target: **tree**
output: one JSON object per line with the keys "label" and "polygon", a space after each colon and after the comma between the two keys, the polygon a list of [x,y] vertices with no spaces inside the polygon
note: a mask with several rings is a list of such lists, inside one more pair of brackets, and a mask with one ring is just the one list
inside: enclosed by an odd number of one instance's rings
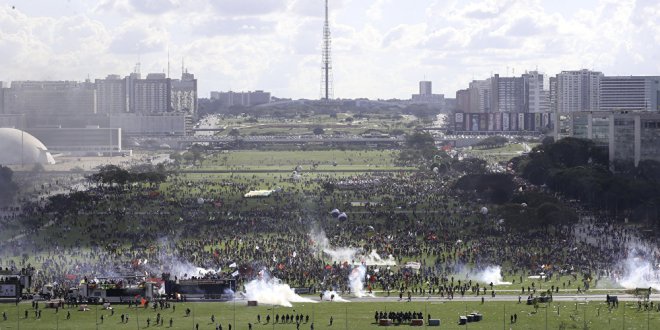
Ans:
{"label": "tree", "polygon": [[110,184],[114,183],[119,185],[123,185],[129,182],[130,178],[130,175],[128,171],[123,169],[118,166],[114,165],[105,165],[100,168],[98,173],[93,174],[87,177],[91,180],[100,184]]}
{"label": "tree", "polygon": [[468,191],[475,191],[478,197],[482,198],[492,203],[501,204],[508,202],[512,197],[515,186],[512,175],[499,173],[494,173],[492,174],[471,174],[465,175],[457,180],[454,186],[457,189]]}
{"label": "tree", "polygon": [[435,142],[432,136],[427,132],[420,132],[418,131],[406,136],[406,147],[400,154],[400,160],[405,162],[410,161],[419,161],[424,162],[433,161],[434,157],[439,153],[435,146]]}
{"label": "tree", "polygon": [[45,171],[45,170],[44,166],[40,163],[35,163],[32,169],[33,174],[34,173],[40,173]]}
{"label": "tree", "polygon": [[18,186],[13,180],[13,171],[9,167],[5,167],[0,165],[0,205],[5,205],[11,203],[18,191]]}
{"label": "tree", "polygon": [[452,165],[452,169],[459,172],[463,172],[467,174],[483,174],[487,172],[487,161],[479,158],[466,158],[461,161],[456,162]]}
{"label": "tree", "polygon": [[192,154],[193,158],[193,164],[194,164],[199,161],[200,166],[202,162],[204,157],[203,154],[205,150],[205,147],[199,144],[194,144],[189,148],[189,152]]}
{"label": "tree", "polygon": [[176,163],[174,164],[179,164],[182,160],[182,155],[177,152],[174,152],[169,155],[169,157],[170,159]]}
{"label": "tree", "polygon": [[320,135],[324,134],[324,129],[322,127],[318,126],[313,128],[313,133],[316,135]]}
{"label": "tree", "polygon": [[235,128],[233,128],[228,132],[228,136],[236,137],[240,136],[240,132],[239,129]]}
{"label": "tree", "polygon": [[406,145],[410,148],[417,149],[421,149],[430,147],[434,147],[434,140],[430,133],[426,132],[415,132],[411,134],[406,136]]}

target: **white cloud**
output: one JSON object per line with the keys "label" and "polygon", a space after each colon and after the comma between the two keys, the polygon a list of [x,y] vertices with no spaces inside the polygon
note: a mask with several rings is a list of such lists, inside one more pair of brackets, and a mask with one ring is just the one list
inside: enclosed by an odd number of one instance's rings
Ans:
{"label": "white cloud", "polygon": [[131,54],[159,52],[167,49],[167,32],[164,28],[152,25],[144,25],[137,23],[132,23],[121,27],[111,40],[108,50],[110,53],[121,54]]}
{"label": "white cloud", "polygon": [[[471,78],[482,79],[493,73],[506,74],[506,67],[516,68],[516,74],[537,67],[550,75],[566,69],[593,68],[609,74],[658,74],[660,70],[660,3],[654,0],[590,0],[586,1],[498,0],[427,0],[425,11],[417,0],[412,14],[410,2],[385,0],[330,0],[335,86],[335,95],[341,97],[407,97],[416,90],[417,81],[425,76],[434,82],[434,89],[451,96],[456,89],[465,87]],[[184,57],[189,68],[199,79],[200,96],[217,89],[266,89],[282,96],[314,98],[319,97],[323,0],[103,0],[97,4],[75,5],[70,13],[60,10],[49,15],[37,9],[38,1],[26,0],[16,11],[7,6],[0,8],[0,57],[5,65],[0,80],[41,79],[78,79],[103,77],[110,73],[128,74],[141,53],[142,71],[162,72],[166,65],[166,49],[170,48],[172,59]]]}
{"label": "white cloud", "polygon": [[215,1],[211,0],[211,4],[215,7],[220,15],[227,16],[252,16],[263,15],[282,11],[286,9],[288,4],[286,0],[227,0]]}

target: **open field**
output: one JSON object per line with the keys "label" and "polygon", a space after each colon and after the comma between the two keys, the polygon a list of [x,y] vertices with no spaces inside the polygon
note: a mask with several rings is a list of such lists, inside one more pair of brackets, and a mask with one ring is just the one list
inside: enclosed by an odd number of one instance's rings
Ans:
{"label": "open field", "polygon": [[214,122],[213,127],[224,129],[215,133],[217,135],[226,135],[233,128],[238,129],[241,135],[297,135],[310,134],[315,127],[322,127],[327,134],[361,134],[372,130],[376,130],[383,133],[388,133],[394,130],[403,131],[409,131],[412,127],[422,124],[416,117],[408,115],[399,116],[368,114],[356,119],[352,113],[339,113],[334,117],[324,114],[319,114],[289,119],[279,119],[263,117],[256,118],[244,116],[236,116],[210,117],[206,118],[207,122],[205,127]]}
{"label": "open field", "polygon": [[[175,309],[158,310],[129,308],[125,305],[114,306],[114,314],[90,304],[90,311],[81,312],[74,308],[65,308],[56,313],[54,309],[42,309],[41,319],[36,319],[33,309],[25,302],[16,307],[13,303],[0,305],[0,310],[7,313],[8,321],[0,321],[0,328],[6,329],[73,329],[137,329],[155,328],[174,329],[194,329],[198,323],[200,329],[215,329],[216,323],[227,329],[230,323],[233,329],[248,329],[248,323],[252,323],[252,329],[296,329],[295,322],[273,324],[274,315],[299,314],[310,317],[308,323],[302,322],[299,329],[310,329],[313,322],[315,330],[326,329],[380,329],[374,322],[375,311],[418,312],[441,320],[441,327],[428,327],[439,329],[546,329],[585,329],[658,329],[660,325],[660,312],[639,310],[636,302],[621,302],[618,308],[608,309],[607,304],[601,301],[555,302],[539,305],[537,311],[533,306],[515,302],[490,301],[486,297],[486,302],[474,301],[422,301],[404,302],[395,300],[372,302],[365,299],[347,303],[332,302],[308,303],[295,303],[292,308],[264,306],[246,307],[246,301],[201,303],[174,303]],[[478,311],[484,316],[483,321],[462,326],[457,324],[459,316]],[[164,320],[163,326],[154,324],[159,312]],[[120,314],[129,315],[128,323],[121,323]],[[512,314],[517,314],[517,323],[511,323]],[[190,316],[184,315],[187,308],[191,310]],[[257,323],[257,315],[261,315],[261,323]],[[266,323],[267,314],[271,316],[270,322]],[[72,319],[66,320],[68,310]],[[215,316],[215,323],[211,322],[211,315]],[[147,328],[147,318],[152,323]],[[104,318],[103,323],[99,320],[102,314]],[[330,316],[334,325],[329,325]],[[24,318],[26,309],[29,317]],[[172,328],[168,325],[172,318]]]}
{"label": "open field", "polygon": [[195,166],[188,169],[201,170],[249,170],[268,171],[293,170],[299,165],[302,171],[313,171],[336,170],[351,171],[374,170],[388,170],[409,169],[409,168],[396,166],[395,162],[399,151],[385,150],[368,150],[352,151],[330,150],[328,151],[234,151],[222,153],[217,153],[208,157],[203,161],[202,166]]}
{"label": "open field", "polygon": [[[329,150],[325,151],[236,151],[208,154],[200,166],[182,165],[182,171],[161,183],[138,183],[119,189],[98,190],[104,197],[95,199],[92,204],[75,204],[50,223],[58,223],[30,233],[30,239],[36,245],[30,253],[8,249],[2,253],[4,263],[39,265],[52,258],[49,250],[41,248],[56,237],[59,247],[64,247],[63,267],[69,267],[74,263],[93,263],[100,251],[115,259],[120,253],[110,254],[97,247],[112,243],[113,249],[155,260],[161,255],[154,250],[164,249],[163,255],[175,253],[160,242],[163,235],[183,240],[176,248],[188,251],[182,258],[213,255],[214,250],[224,251],[227,260],[217,263],[207,261],[204,265],[220,266],[226,273],[230,262],[254,259],[255,244],[270,252],[258,264],[272,269],[276,259],[283,260],[288,257],[284,252],[293,243],[295,249],[309,257],[307,236],[312,222],[325,228],[335,247],[354,246],[384,250],[379,240],[393,234],[407,245],[390,249],[399,266],[393,266],[387,271],[400,272],[407,261],[421,262],[427,267],[448,263],[470,267],[482,261],[481,256],[498,251],[500,258],[488,261],[504,270],[501,280],[514,283],[495,286],[496,298],[487,293],[484,305],[472,292],[451,301],[436,296],[429,300],[418,291],[430,289],[428,280],[421,277],[405,289],[412,291],[413,302],[397,301],[397,289],[392,290],[392,298],[356,299],[349,303],[297,303],[291,308],[263,306],[249,308],[243,299],[236,302],[176,303],[176,310],[129,309],[126,305],[116,306],[115,314],[92,307],[91,311],[44,309],[38,320],[29,304],[0,304],[0,312],[6,312],[7,321],[0,320],[0,329],[145,329],[149,318],[151,327],[182,329],[215,329],[211,315],[226,329],[248,329],[248,322],[256,329],[296,329],[296,324],[265,324],[266,314],[309,314],[310,322],[301,324],[300,329],[328,329],[375,329],[374,311],[415,311],[442,320],[441,329],[544,329],[593,329],[660,329],[660,313],[640,310],[636,301],[621,301],[620,307],[609,311],[604,301],[605,294],[626,294],[620,285],[609,280],[591,281],[593,300],[573,297],[581,286],[584,273],[560,276],[558,270],[548,282],[526,277],[535,274],[509,257],[523,250],[546,259],[572,260],[583,252],[565,248],[552,249],[542,243],[522,246],[513,239],[501,247],[501,233],[493,230],[477,211],[485,204],[481,201],[465,200],[447,188],[453,182],[417,168],[396,166],[397,150]],[[522,145],[512,144],[502,148],[466,151],[490,161],[509,158],[522,152]],[[523,304],[529,286],[540,292],[559,286],[555,302],[534,307]],[[295,278],[306,266],[301,266],[284,282],[299,287],[338,285],[327,282],[304,283],[308,278]],[[281,192],[267,198],[246,199],[241,196],[249,190],[282,188]],[[458,327],[458,316],[475,311],[482,313],[485,321]],[[336,207],[349,214],[349,221],[343,225],[328,213]],[[334,263],[331,259],[320,255],[313,267]],[[465,273],[455,269],[448,275],[465,282]],[[158,312],[166,319],[163,326],[153,325]],[[294,180],[291,172],[299,165],[303,177]],[[438,239],[432,242],[422,232],[437,233]],[[130,314],[128,323],[119,323],[120,314]],[[134,233],[146,233],[131,240],[123,236]],[[34,217],[44,222],[50,218],[37,213]],[[515,313],[519,321],[511,325],[510,316]],[[398,288],[404,280],[397,278],[392,287]],[[240,291],[250,279],[246,277],[238,286]],[[197,171],[227,171],[223,173],[193,173]],[[193,315],[185,316],[185,308],[191,308]],[[385,267],[379,267],[377,274],[387,273]],[[523,305],[516,302],[521,294]],[[328,325],[331,315],[335,324]],[[65,320],[68,311],[73,318]],[[263,318],[257,325],[257,314]],[[378,297],[387,295],[379,290]]]}

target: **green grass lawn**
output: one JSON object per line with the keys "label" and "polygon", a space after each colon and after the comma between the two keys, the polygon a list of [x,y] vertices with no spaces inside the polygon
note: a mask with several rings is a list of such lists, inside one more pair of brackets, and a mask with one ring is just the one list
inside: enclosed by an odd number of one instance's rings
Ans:
{"label": "green grass lawn", "polygon": [[327,135],[335,132],[343,134],[361,134],[368,130],[374,129],[383,132],[388,132],[392,130],[400,130],[409,131],[412,127],[423,124],[418,119],[413,116],[400,116],[395,119],[387,115],[367,114],[365,118],[355,119],[350,123],[345,120],[349,117],[353,117],[351,113],[339,113],[334,118],[326,114],[317,114],[307,117],[303,117],[292,119],[280,119],[260,117],[256,122],[252,122],[248,117],[236,116],[226,116],[220,119],[217,123],[218,127],[226,127],[227,129],[216,134],[221,135],[226,135],[231,128],[238,128],[242,136],[253,135],[294,135],[311,134],[314,127],[320,127],[324,128]]}
{"label": "green grass lawn", "polygon": [[[384,150],[357,150],[299,151],[259,151],[249,150],[247,151],[233,151],[225,153],[216,153],[206,158],[201,166],[197,166],[190,168],[196,170],[292,170],[298,165],[302,166],[302,171],[319,170],[353,170],[358,171],[372,169],[400,169],[393,164],[398,156],[398,151]],[[312,166],[316,164],[316,169]]]}
{"label": "green grass lawn", "polygon": [[[264,306],[247,307],[244,301],[233,303],[176,303],[176,311],[129,308],[125,305],[117,305],[113,316],[107,311],[90,306],[91,311],[81,312],[76,309],[62,309],[57,313],[52,309],[42,309],[41,319],[36,319],[33,310],[28,303],[20,303],[18,313],[15,304],[0,305],[0,311],[7,312],[7,321],[0,320],[0,329],[97,329],[138,329],[147,329],[147,318],[151,319],[151,328],[169,328],[169,319],[173,321],[172,329],[195,329],[195,325],[199,323],[199,329],[215,329],[215,324],[211,322],[211,314],[226,330],[231,322],[233,329],[248,329],[248,323],[253,323],[253,329],[296,329],[295,323],[273,324],[274,314],[298,314],[309,315],[309,323],[302,323],[299,329],[309,329],[313,321],[315,329],[374,329],[381,328],[374,323],[374,312],[379,311],[410,311],[419,312],[441,320],[441,329],[546,329],[560,329],[660,329],[660,313],[637,310],[637,303],[620,303],[619,308],[609,311],[605,302],[576,303],[560,302],[540,305],[537,311],[531,306],[514,302],[479,302],[437,302],[415,301],[410,303],[394,301],[386,302],[315,303],[295,304],[292,308]],[[456,324],[460,315],[465,313],[480,312],[484,317],[483,321],[462,326]],[[165,319],[163,326],[154,325],[157,312]],[[129,314],[128,323],[120,323],[120,314]],[[517,323],[511,324],[510,315],[517,314]],[[185,317],[185,308],[191,308],[191,316]],[[71,320],[66,320],[67,310],[71,312]],[[266,324],[266,315],[271,315],[271,322]],[[24,312],[27,308],[29,317],[24,319]],[[257,315],[261,315],[261,324],[257,323]],[[334,323],[330,327],[329,320],[332,315]],[[104,322],[100,322],[100,315],[104,315]]]}

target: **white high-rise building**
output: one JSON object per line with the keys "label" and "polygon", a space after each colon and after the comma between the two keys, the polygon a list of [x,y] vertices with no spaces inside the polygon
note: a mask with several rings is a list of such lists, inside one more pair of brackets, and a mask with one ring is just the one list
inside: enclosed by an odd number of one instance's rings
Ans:
{"label": "white high-rise building", "polygon": [[171,104],[171,81],[165,74],[157,73],[152,73],[147,75],[146,79],[142,79],[134,81],[135,102],[135,113],[145,115],[163,113],[172,111]]}
{"label": "white high-rise building", "polygon": [[432,93],[432,82],[430,81],[420,81],[419,86],[419,94],[422,95],[431,95]]}
{"label": "white high-rise building", "polygon": [[560,113],[566,113],[580,111],[598,111],[600,107],[600,83],[603,73],[584,69],[575,71],[563,71],[557,75],[557,108]]}
{"label": "white high-rise building", "polygon": [[541,113],[549,111],[549,95],[548,91],[544,89],[544,75],[539,73],[536,71],[533,71],[523,74],[524,84],[526,91],[526,97],[525,112],[534,113]]}
{"label": "white high-rise building", "polygon": [[104,79],[96,79],[95,83],[97,94],[96,102],[97,112],[106,114],[113,113],[124,113],[128,112],[128,87],[126,79],[121,79],[119,75],[109,75]]}

